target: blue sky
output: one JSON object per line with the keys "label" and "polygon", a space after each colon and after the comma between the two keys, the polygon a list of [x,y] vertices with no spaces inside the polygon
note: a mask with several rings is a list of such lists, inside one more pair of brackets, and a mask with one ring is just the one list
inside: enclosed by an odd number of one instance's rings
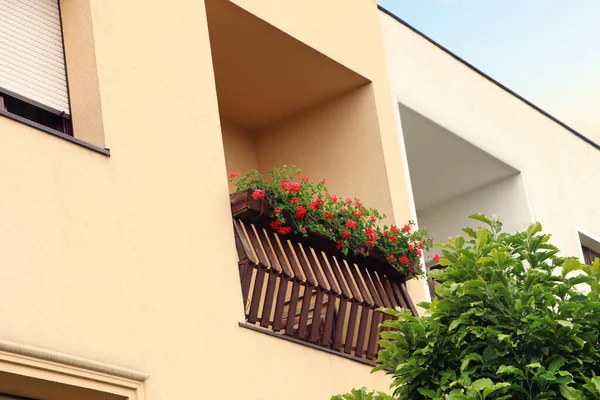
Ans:
{"label": "blue sky", "polygon": [[600,143],[600,0],[380,0],[379,4],[486,73],[587,136]]}

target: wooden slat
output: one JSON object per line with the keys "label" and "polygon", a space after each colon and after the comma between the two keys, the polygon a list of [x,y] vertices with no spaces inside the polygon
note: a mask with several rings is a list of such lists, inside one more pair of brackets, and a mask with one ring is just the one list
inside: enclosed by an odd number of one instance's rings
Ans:
{"label": "wooden slat", "polygon": [[254,266],[250,265],[249,260],[245,260],[242,262],[244,265],[243,273],[241,275],[241,285],[242,295],[244,307],[246,307],[247,302],[253,273]]}
{"label": "wooden slat", "polygon": [[386,276],[380,275],[380,279],[386,294],[391,303],[392,307],[394,308],[398,307],[398,302],[397,302],[395,297],[391,286],[389,280]]}
{"label": "wooden slat", "polygon": [[294,276],[294,274],[287,262],[286,258],[282,251],[281,246],[288,244],[284,242],[283,245],[272,231],[269,237],[275,251],[276,256],[279,262],[279,264],[282,268],[283,273],[286,277],[290,278]]}
{"label": "wooden slat", "polygon": [[333,323],[335,311],[336,301],[336,297],[330,294],[329,293],[328,297],[323,336],[322,343],[323,346],[328,347],[332,344],[333,338]]}
{"label": "wooden slat", "polygon": [[305,276],[307,282],[313,287],[317,286],[317,282],[311,270],[300,246],[297,242],[292,242],[294,250],[296,254],[300,264],[300,268]]}
{"label": "wooden slat", "polygon": [[338,260],[336,257],[332,257],[332,261],[330,264],[333,272],[336,278],[338,283],[341,290],[342,295],[349,299],[352,298],[351,292],[350,291],[347,286],[347,284],[344,279],[339,265]]}
{"label": "wooden slat", "polygon": [[284,307],[286,302],[286,297],[289,284],[289,279],[281,277],[277,280],[279,280],[279,286],[274,315],[273,320],[273,329],[276,333],[284,328],[282,320]]}
{"label": "wooden slat", "polygon": [[363,299],[356,286],[350,274],[350,272],[346,263],[342,262],[340,266],[341,269],[344,277],[349,287],[353,297],[355,299],[359,302],[363,302]]}
{"label": "wooden slat", "polygon": [[339,308],[338,313],[335,324],[335,329],[333,342],[332,349],[339,351],[341,347],[342,343],[342,335],[344,330],[345,318],[346,310],[348,301],[342,297],[339,300]]}
{"label": "wooden slat", "polygon": [[317,288],[317,290],[313,312],[312,323],[312,327],[309,338],[309,341],[316,344],[319,338],[319,333],[321,321],[321,314],[323,306],[324,292],[321,288]]}
{"label": "wooden slat", "polygon": [[258,264],[258,261],[254,254],[252,250],[240,221],[234,218],[233,221],[234,230],[234,234],[240,241],[243,247],[247,257],[253,264]]}
{"label": "wooden slat", "polygon": [[401,282],[400,285],[401,293],[402,293],[408,307],[415,316],[418,315],[416,308],[410,297],[407,287],[405,282]]}
{"label": "wooden slat", "polygon": [[238,255],[238,260],[241,261],[247,260],[248,258],[246,249],[244,248],[244,244],[237,229],[236,228],[236,220],[234,219],[233,218],[232,223],[234,231],[234,237],[236,249],[236,251]]}
{"label": "wooden slat", "polygon": [[345,340],[344,351],[345,353],[350,354],[352,350],[354,340],[354,336],[356,328],[358,322],[357,315],[359,306],[358,302],[354,301],[351,304],[350,314],[349,316],[347,332]]}
{"label": "wooden slat", "polygon": [[405,309],[409,309],[408,305],[407,305],[403,295],[402,294],[397,281],[396,282],[395,280],[390,282],[394,294],[400,306],[401,307]]}
{"label": "wooden slat", "polygon": [[349,268],[361,294],[363,298],[364,302],[370,306],[374,306],[373,301],[358,272],[357,271],[355,264],[352,264],[348,263],[348,268]]}
{"label": "wooden slat", "polygon": [[323,252],[319,251],[316,251],[317,256],[326,278],[328,282],[332,292],[336,295],[340,295],[340,289],[336,280],[331,271],[332,271],[327,259]]}
{"label": "wooden slat", "polygon": [[265,267],[269,265],[267,258],[263,250],[260,245],[259,240],[254,229],[253,225],[245,223],[244,226],[246,229],[247,234],[249,238],[255,253],[257,255],[259,263]]}
{"label": "wooden slat", "polygon": [[365,268],[358,266],[358,270],[364,281],[376,307],[382,307],[383,303],[377,291],[374,286],[370,277]]}
{"label": "wooden slat", "polygon": [[248,315],[248,322],[252,323],[256,323],[258,319],[258,313],[261,299],[262,295],[262,290],[264,283],[265,274],[266,274],[264,267],[257,266],[256,270],[256,274],[252,296],[249,314]]}
{"label": "wooden slat", "polygon": [[293,273],[294,277],[300,281],[306,282],[306,278],[302,272],[299,264],[294,255],[295,251],[292,247],[292,243],[289,241],[282,238],[282,247],[290,263]]}
{"label": "wooden slat", "polygon": [[382,305],[387,308],[391,308],[392,306],[381,284],[375,271],[373,271],[367,270],[367,272],[371,278],[372,281],[376,291],[382,301]]}
{"label": "wooden slat", "polygon": [[265,251],[271,267],[274,270],[278,273],[281,273],[282,270],[276,257],[271,245],[269,238],[266,233],[264,229],[258,229],[258,236]]}
{"label": "wooden slat", "polygon": [[286,325],[285,330],[285,334],[289,336],[293,336],[294,330],[294,325],[296,313],[300,287],[301,285],[299,280],[292,280],[292,289],[290,301],[288,307],[288,312]]}
{"label": "wooden slat", "polygon": [[298,330],[297,334],[298,338],[303,339],[307,339],[307,331],[308,317],[312,295],[313,288],[306,284],[304,293],[302,299],[302,304],[301,313],[300,317]]}
{"label": "wooden slat", "polygon": [[367,324],[368,324],[369,309],[364,305],[360,307],[361,314],[358,331],[356,344],[355,355],[358,357],[362,357],[367,344],[366,341]]}
{"label": "wooden slat", "polygon": [[382,313],[374,310],[369,331],[369,336],[367,350],[367,358],[374,360],[376,357],[377,344],[379,339],[378,328],[382,315]]}
{"label": "wooden slat", "polygon": [[274,296],[277,282],[277,276],[274,269],[269,270],[268,279],[267,289],[264,298],[262,314],[260,321],[260,325],[263,327],[269,327],[271,321],[270,319],[274,300]]}
{"label": "wooden slat", "polygon": [[318,285],[325,290],[329,290],[330,288],[323,275],[320,269],[316,258],[311,249],[307,249],[306,254],[308,260],[313,272],[317,279]]}

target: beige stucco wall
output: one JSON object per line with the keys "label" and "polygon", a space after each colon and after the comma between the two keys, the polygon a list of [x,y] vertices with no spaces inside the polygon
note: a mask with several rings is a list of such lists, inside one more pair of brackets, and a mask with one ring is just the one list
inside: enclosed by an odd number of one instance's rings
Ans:
{"label": "beige stucco wall", "polygon": [[[385,391],[389,380],[381,374],[370,375],[368,366],[240,328],[237,324],[243,317],[229,208],[225,159],[203,2],[171,1],[168,7],[156,0],[142,2],[89,0],[100,104],[94,105],[93,115],[101,110],[104,142],[113,155],[108,158],[0,116],[0,157],[4,170],[0,177],[4,192],[0,235],[3,245],[3,279],[0,288],[0,338],[147,372],[146,392],[148,399],[249,398],[323,399],[354,387],[366,386]],[[279,2],[238,2],[261,16],[373,81],[373,99],[378,115],[368,115],[369,127],[379,126],[387,178],[381,177],[381,194],[387,184],[390,188],[389,201],[397,218],[408,215],[395,134],[395,130],[374,1],[354,0],[352,6],[338,2],[297,2],[295,15]],[[317,34],[304,17],[319,9],[315,21],[332,21],[319,26],[326,31]],[[93,89],[96,74],[82,75]],[[73,106],[74,120],[83,126],[86,121],[75,114],[79,107]],[[63,8],[75,7],[76,1],[63,0]],[[377,136],[368,136],[374,145]]]}
{"label": "beige stucco wall", "polygon": [[392,206],[387,179],[377,115],[372,88],[370,84],[335,99],[264,131],[258,132],[256,136],[256,146],[260,169],[264,174],[273,167],[285,164],[300,166],[308,176],[317,181],[327,177],[327,188],[341,198],[349,197],[358,198],[368,206],[376,208],[391,216]]}
{"label": "beige stucco wall", "polygon": [[534,219],[541,222],[545,230],[553,234],[553,242],[569,255],[581,256],[577,229],[586,230],[600,238],[600,210],[597,190],[592,183],[597,182],[600,171],[600,152],[568,131],[430,43],[403,25],[381,12],[380,14],[393,92],[399,102],[412,109],[514,167],[521,170]]}

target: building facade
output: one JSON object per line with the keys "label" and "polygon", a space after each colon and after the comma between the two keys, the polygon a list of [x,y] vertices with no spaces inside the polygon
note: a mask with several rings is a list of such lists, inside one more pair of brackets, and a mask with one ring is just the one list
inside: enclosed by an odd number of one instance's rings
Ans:
{"label": "building facade", "polygon": [[[538,218],[568,253],[583,256],[581,244],[595,251],[600,217],[591,183],[600,170],[597,148],[456,59],[375,5],[375,0],[286,2],[271,0],[144,1],[68,0],[0,0],[0,118],[1,156],[3,272],[0,295],[0,398],[15,396],[37,399],[322,399],[358,386],[386,391],[390,381],[381,373],[369,374],[373,361],[359,343],[372,333],[365,326],[376,326],[375,305],[407,306],[429,298],[423,281],[396,282],[379,271],[371,280],[360,267],[341,267],[335,281],[348,284],[334,297],[334,285],[318,282],[308,291],[307,275],[288,279],[301,285],[295,301],[307,303],[305,317],[296,322],[290,295],[277,280],[281,299],[292,334],[287,336],[270,325],[265,299],[270,283],[257,288],[258,272],[283,280],[286,266],[272,242],[256,246],[246,228],[233,224],[227,172],[297,164],[312,178],[327,178],[329,188],[340,196],[354,196],[400,223],[413,219],[439,239],[456,234],[470,212],[499,213],[508,229],[519,229]],[[318,302],[330,304],[346,343],[338,349],[313,322]],[[257,265],[244,292],[242,267],[255,260]],[[253,321],[248,291],[258,296],[254,314],[263,309],[264,318]],[[327,275],[330,267],[310,267]],[[304,323],[305,338],[295,330]],[[251,245],[254,256],[242,259]],[[349,310],[344,318],[342,300]]]}

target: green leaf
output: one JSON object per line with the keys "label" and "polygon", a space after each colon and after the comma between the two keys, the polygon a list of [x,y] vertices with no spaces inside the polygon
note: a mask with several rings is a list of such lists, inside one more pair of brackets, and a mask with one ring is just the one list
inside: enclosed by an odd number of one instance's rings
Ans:
{"label": "green leaf", "polygon": [[485,216],[486,215],[480,213],[476,213],[469,216],[468,218],[471,219],[477,220],[486,224],[491,227],[492,225],[492,221]]}
{"label": "green leaf", "polygon": [[560,356],[558,356],[555,360],[551,362],[548,368],[549,371],[553,373],[555,373],[565,364],[566,360],[564,357]]}
{"label": "green leaf", "polygon": [[434,399],[440,396],[437,394],[438,393],[430,389],[421,388],[417,388],[417,391],[422,395],[428,398]]}
{"label": "green leaf", "polygon": [[542,228],[541,224],[539,222],[535,222],[535,223],[529,226],[527,230],[527,236],[530,238],[536,234],[536,233],[541,232]]}
{"label": "green leaf", "polygon": [[568,400],[586,400],[586,398],[581,391],[564,384],[560,384],[559,387],[560,392],[563,396],[565,398]]}
{"label": "green leaf", "polygon": [[524,372],[520,369],[513,366],[503,365],[498,368],[498,369],[496,373],[499,374],[511,374],[519,377],[524,378]]}
{"label": "green leaf", "polygon": [[484,400],[488,395],[496,391],[506,387],[510,386],[510,383],[506,382],[501,382],[503,383],[498,383],[493,385],[492,387],[486,388],[485,388],[483,392],[483,396]]}
{"label": "green leaf", "polygon": [[556,320],[556,322],[560,325],[564,327],[569,327],[567,328],[573,329],[574,325],[570,322],[565,320]]}
{"label": "green leaf", "polygon": [[482,378],[473,382],[471,385],[475,390],[481,391],[487,388],[491,388],[494,384],[492,380],[488,378]]}

